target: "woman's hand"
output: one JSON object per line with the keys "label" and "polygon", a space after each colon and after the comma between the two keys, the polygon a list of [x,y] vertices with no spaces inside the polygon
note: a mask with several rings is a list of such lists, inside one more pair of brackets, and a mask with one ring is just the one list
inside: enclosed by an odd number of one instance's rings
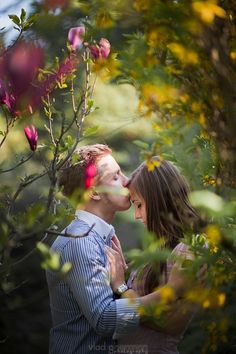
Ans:
{"label": "woman's hand", "polygon": [[119,286],[125,282],[125,277],[124,275],[126,268],[124,264],[124,261],[120,253],[120,252],[117,251],[110,247],[106,246],[106,252],[108,259],[110,267],[111,280],[110,281],[113,292],[114,291],[115,293]]}

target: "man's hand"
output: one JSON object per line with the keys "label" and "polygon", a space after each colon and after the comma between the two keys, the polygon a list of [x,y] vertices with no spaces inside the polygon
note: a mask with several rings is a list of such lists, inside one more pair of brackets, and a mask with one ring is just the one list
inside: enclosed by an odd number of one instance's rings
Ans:
{"label": "man's hand", "polygon": [[110,267],[110,271],[111,277],[110,281],[113,292],[117,292],[116,291],[121,284],[125,283],[125,278],[124,274],[126,269],[124,263],[123,259],[120,253],[112,248],[107,246],[106,247],[106,252]]}
{"label": "man's hand", "polygon": [[129,269],[128,268],[127,264],[124,257],[121,245],[119,240],[116,235],[113,235],[112,240],[112,248],[119,253],[122,259],[123,265],[125,270]]}

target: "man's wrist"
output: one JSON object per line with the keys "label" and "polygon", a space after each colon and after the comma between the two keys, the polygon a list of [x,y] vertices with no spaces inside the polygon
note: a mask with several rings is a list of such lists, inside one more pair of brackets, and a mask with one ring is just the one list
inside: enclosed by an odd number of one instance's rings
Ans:
{"label": "man's wrist", "polygon": [[115,293],[116,294],[120,296],[121,295],[129,289],[126,283],[123,283],[121,284],[116,288]]}

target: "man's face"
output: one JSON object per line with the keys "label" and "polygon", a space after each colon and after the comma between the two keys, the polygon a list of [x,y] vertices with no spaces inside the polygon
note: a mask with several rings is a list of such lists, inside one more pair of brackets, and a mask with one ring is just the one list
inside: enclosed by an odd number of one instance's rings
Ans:
{"label": "man's face", "polygon": [[120,167],[117,163],[115,159],[110,155],[104,155],[97,163],[97,169],[99,178],[98,185],[98,189],[101,188],[101,192],[100,193],[103,203],[107,205],[111,210],[116,211],[120,211],[127,210],[130,206],[130,200],[128,190],[125,186],[127,185],[128,179],[121,171]]}

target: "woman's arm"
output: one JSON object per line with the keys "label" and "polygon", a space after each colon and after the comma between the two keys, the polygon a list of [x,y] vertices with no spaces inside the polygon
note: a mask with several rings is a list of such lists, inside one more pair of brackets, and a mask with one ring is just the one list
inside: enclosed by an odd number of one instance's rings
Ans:
{"label": "woman's arm", "polygon": [[[180,268],[173,266],[172,270],[167,284],[159,288],[155,291],[147,295],[140,297],[133,289],[129,289],[122,294],[121,297],[138,298],[139,296],[142,306],[149,306],[154,305],[158,303],[162,300],[163,292],[163,288],[171,288],[173,291],[173,295],[169,299],[170,303],[174,301],[181,296],[183,292],[186,288],[188,284],[184,275]],[[112,290],[116,293],[117,289],[121,284],[125,283],[125,268],[124,264],[122,251],[117,244],[113,242],[112,245],[113,248],[107,247],[107,256],[110,264],[111,284]]]}
{"label": "woman's arm", "polygon": [[[140,297],[138,293],[131,289],[129,289],[122,294],[121,297],[130,299],[139,298],[142,308],[143,306],[144,311],[140,310],[141,321],[144,325],[155,330],[162,331],[169,334],[176,335],[183,333],[196,310],[197,310],[196,305],[190,303],[183,299],[180,299],[185,291],[190,288],[192,283],[191,279],[187,278],[184,273],[184,268],[181,268],[181,263],[179,260],[174,265],[170,273],[168,281],[165,285],[160,287],[155,291],[147,295]],[[122,251],[117,240],[114,246],[113,244],[113,249],[108,248],[107,253],[110,265],[111,279],[111,285],[114,292],[115,292],[119,285],[125,282],[124,274],[125,270],[124,264],[122,261],[123,257],[121,256]],[[202,268],[198,274],[198,278],[200,282],[205,273],[206,269]],[[155,315],[158,305],[160,305],[161,312],[164,316],[160,322],[160,315]],[[186,251],[185,254],[178,254],[184,258],[190,259],[190,256],[186,257]],[[191,255],[191,259],[193,259],[193,255]],[[170,294],[167,298],[166,294]]]}

